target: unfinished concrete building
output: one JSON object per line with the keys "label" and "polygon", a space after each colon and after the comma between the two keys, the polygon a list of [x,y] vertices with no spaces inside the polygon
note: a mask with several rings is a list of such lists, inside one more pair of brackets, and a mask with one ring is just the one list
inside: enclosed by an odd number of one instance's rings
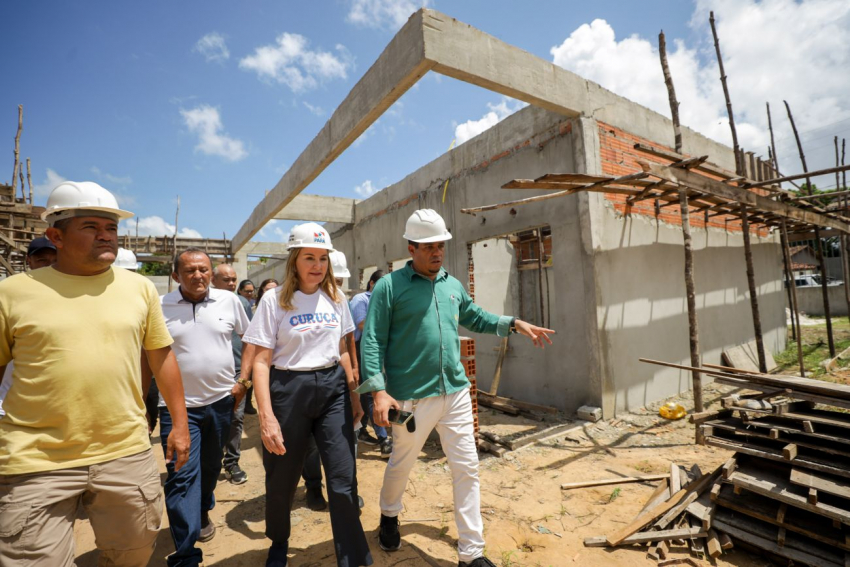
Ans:
{"label": "unfinished concrete building", "polygon": [[[423,9],[412,16],[277,185],[258,206],[234,239],[233,247],[243,273],[248,254],[282,253],[284,245],[249,241],[272,218],[327,222],[335,246],[347,255],[355,289],[374,268],[389,270],[399,267],[408,256],[403,234],[406,219],[417,208],[434,208],[446,219],[454,238],[447,246],[445,268],[467,286],[478,304],[497,313],[511,314],[556,329],[555,346],[540,352],[523,338],[512,338],[503,365],[500,395],[555,406],[571,414],[580,405],[601,406],[605,417],[690,389],[691,378],[685,371],[639,363],[639,356],[686,363],[690,362],[681,223],[678,210],[654,199],[627,204],[623,194],[582,192],[550,200],[471,215],[461,213],[461,209],[546,193],[540,190],[510,191],[500,188],[513,178],[533,179],[551,172],[617,176],[641,170],[636,160],[654,160],[653,156],[636,148],[636,144],[672,154],[673,130],[669,119],[552,64],[438,12]],[[302,190],[411,86],[430,70],[528,102],[529,106],[364,201],[300,194]],[[704,361],[719,363],[721,350],[753,339],[740,225],[731,226],[723,215],[692,218],[701,349]],[[777,234],[753,233],[753,252],[765,347],[774,353],[785,348],[785,297],[782,285],[782,253]],[[715,165],[734,171],[733,150],[684,127],[683,155],[708,155]],[[498,337],[474,335],[477,342],[477,374],[479,389],[488,389],[497,358]],[[305,211],[325,211],[319,219]],[[446,179],[450,184],[442,200]]]}

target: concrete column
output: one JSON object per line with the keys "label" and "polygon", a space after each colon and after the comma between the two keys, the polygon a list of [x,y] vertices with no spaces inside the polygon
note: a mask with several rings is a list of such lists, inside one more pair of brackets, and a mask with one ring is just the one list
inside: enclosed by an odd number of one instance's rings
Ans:
{"label": "concrete column", "polygon": [[236,273],[238,281],[241,281],[248,278],[248,256],[246,252],[235,252],[234,256],[233,267]]}

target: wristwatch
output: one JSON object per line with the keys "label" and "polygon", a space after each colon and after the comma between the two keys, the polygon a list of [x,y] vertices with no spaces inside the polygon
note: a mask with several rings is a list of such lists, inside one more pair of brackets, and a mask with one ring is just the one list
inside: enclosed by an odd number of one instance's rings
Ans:
{"label": "wristwatch", "polygon": [[235,382],[242,385],[247,389],[250,389],[253,385],[252,381],[241,377]]}
{"label": "wristwatch", "polygon": [[516,323],[517,318],[513,317],[510,324],[509,330],[511,334],[517,334]]}

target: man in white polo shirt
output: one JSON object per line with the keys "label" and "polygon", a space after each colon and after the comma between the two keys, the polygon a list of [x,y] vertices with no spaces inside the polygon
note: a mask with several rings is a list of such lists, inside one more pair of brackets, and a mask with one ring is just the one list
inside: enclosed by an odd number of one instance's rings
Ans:
{"label": "man in white polo shirt", "polygon": [[[202,550],[195,548],[195,541],[209,541],[215,534],[215,526],[208,516],[215,504],[214,491],[222,466],[222,450],[228,438],[234,405],[245,395],[247,387],[242,381],[236,382],[232,345],[232,333],[241,336],[248,327],[249,321],[237,297],[231,292],[209,287],[213,271],[209,257],[202,250],[190,248],[177,255],[172,276],[179,285],[177,290],[162,296],[161,302],[168,329],[174,340],[173,349],[182,372],[191,441],[190,461],[178,472],[170,464],[165,485],[166,507],[176,551],[166,559],[169,567],[199,566],[202,561]],[[161,439],[164,448],[171,428],[171,416],[160,402]]]}

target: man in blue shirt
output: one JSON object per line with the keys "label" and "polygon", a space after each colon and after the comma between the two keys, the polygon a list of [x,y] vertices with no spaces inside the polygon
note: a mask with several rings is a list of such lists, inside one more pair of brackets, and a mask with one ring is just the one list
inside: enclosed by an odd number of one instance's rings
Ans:
{"label": "man in blue shirt", "polygon": [[[358,440],[367,445],[379,445],[382,458],[389,459],[392,453],[392,442],[388,437],[387,429],[376,424],[372,418],[373,400],[371,393],[361,394],[361,404],[364,410],[364,416],[361,421],[362,426],[358,434]],[[362,358],[360,348],[360,340],[367,315],[370,298],[375,284],[385,273],[381,270],[376,270],[369,279],[366,292],[354,296],[350,302],[350,308],[355,325],[354,337],[359,360],[359,367],[362,368]],[[371,422],[377,438],[371,436],[365,428]],[[361,384],[364,379],[361,374]]]}

